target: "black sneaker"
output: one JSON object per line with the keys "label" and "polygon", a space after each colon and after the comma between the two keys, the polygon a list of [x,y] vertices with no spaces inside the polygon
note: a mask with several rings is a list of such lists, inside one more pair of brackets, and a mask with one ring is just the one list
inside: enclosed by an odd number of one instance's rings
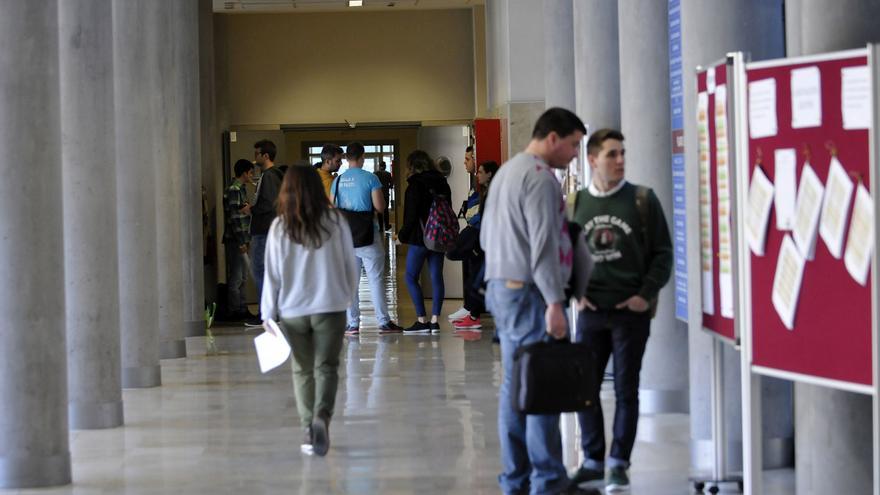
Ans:
{"label": "black sneaker", "polygon": [[308,426],[304,432],[304,437],[300,445],[300,449],[303,454],[310,455],[314,454],[312,437],[313,439],[312,427]]}
{"label": "black sneaker", "polygon": [[379,327],[380,331],[379,333],[382,334],[400,333],[404,331],[404,329],[391,320],[389,322]]}
{"label": "black sneaker", "polygon": [[319,414],[313,420],[311,428],[312,430],[312,441],[314,453],[319,456],[325,456],[329,449],[330,444],[329,435],[329,419]]}
{"label": "black sneaker", "polygon": [[439,322],[430,322],[429,324],[431,333],[434,334],[440,333],[440,327]]}
{"label": "black sneaker", "polygon": [[358,336],[359,334],[359,327],[352,327],[350,326],[346,328],[345,335],[348,336]]}
{"label": "black sneaker", "polygon": [[431,331],[431,327],[429,323],[416,321],[409,327],[403,329],[403,334],[417,334],[428,333]]}
{"label": "black sneaker", "polygon": [[573,484],[578,485],[582,483],[605,479],[604,470],[589,468],[581,466],[570,480]]}
{"label": "black sneaker", "polygon": [[620,492],[629,490],[630,486],[627,470],[623,467],[615,467],[610,469],[606,483],[606,492]]}
{"label": "black sneaker", "polygon": [[601,495],[601,490],[594,488],[581,488],[576,484],[572,483],[566,488],[561,491],[559,495]]}

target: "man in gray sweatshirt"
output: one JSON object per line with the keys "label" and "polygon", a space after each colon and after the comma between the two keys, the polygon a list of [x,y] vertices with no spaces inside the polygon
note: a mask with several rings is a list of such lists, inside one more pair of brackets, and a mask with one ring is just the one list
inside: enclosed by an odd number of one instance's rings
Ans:
{"label": "man in gray sweatshirt", "polygon": [[502,467],[499,482],[504,493],[591,493],[570,485],[563,462],[559,426],[559,415],[524,415],[513,408],[511,394],[513,356],[518,347],[542,340],[546,333],[557,339],[565,338],[569,329],[563,306],[565,302],[564,288],[572,271],[573,249],[564,215],[565,205],[553,169],[565,168],[577,154],[586,129],[581,120],[569,110],[552,107],[538,118],[528,147],[503,165],[493,180],[484,209],[480,240],[486,255],[487,305],[494,317],[501,345],[503,376],[500,392],[498,421]]}

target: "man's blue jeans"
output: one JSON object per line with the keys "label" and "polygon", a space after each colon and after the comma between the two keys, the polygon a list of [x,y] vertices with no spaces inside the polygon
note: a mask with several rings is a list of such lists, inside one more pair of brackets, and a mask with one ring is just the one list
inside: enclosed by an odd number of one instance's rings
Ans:
{"label": "man's blue jeans", "polygon": [[245,254],[241,252],[238,244],[234,242],[225,244],[227,267],[227,309],[230,314],[242,313],[246,310],[244,289],[247,275],[247,264],[245,258]]}
{"label": "man's blue jeans", "polygon": [[[375,308],[378,324],[383,325],[391,321],[388,311],[385,296],[385,286],[383,281],[385,261],[385,255],[382,243],[384,236],[377,231],[374,235],[374,241],[372,245],[355,248],[355,252],[359,277],[362,267],[366,272],[372,299]],[[360,327],[359,290],[355,290],[351,305],[347,310],[348,327]]]}
{"label": "man's blue jeans", "polygon": [[[594,311],[587,309],[579,313],[577,324],[577,341],[588,344],[593,352],[596,365],[594,372],[599,384],[602,380],[609,358],[613,354],[613,368],[616,405],[613,426],[613,439],[608,459],[609,467],[629,467],[629,461],[634,444],[639,416],[639,402],[638,397],[640,369],[649,334],[650,317],[648,313],[637,313],[627,310],[606,310]],[[606,447],[604,421],[600,400],[596,399],[589,410],[577,414],[582,434],[582,446],[585,458],[584,467],[596,469],[603,469]]]}
{"label": "man's blue jeans", "polygon": [[257,302],[262,301],[262,292],[265,264],[265,252],[267,235],[254,234],[251,239],[250,250],[251,265],[257,290]]}
{"label": "man's blue jeans", "polygon": [[513,355],[519,347],[542,340],[546,334],[545,314],[546,306],[536,286],[528,283],[519,288],[512,288],[503,280],[490,280],[488,284],[486,303],[494,318],[500,341],[503,375],[499,398],[498,424],[501,453],[502,472],[499,477],[499,483],[504,494],[523,493],[528,488],[532,494],[556,494],[568,485],[567,473],[562,460],[562,450],[559,426],[559,415],[525,415],[514,410],[511,396]]}

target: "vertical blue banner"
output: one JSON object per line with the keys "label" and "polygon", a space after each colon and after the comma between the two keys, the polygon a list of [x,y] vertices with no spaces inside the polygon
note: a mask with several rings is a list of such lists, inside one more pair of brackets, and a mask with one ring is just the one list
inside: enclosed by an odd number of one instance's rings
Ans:
{"label": "vertical blue banner", "polygon": [[688,321],[688,284],[686,243],[687,239],[684,139],[684,93],[682,67],[681,36],[681,9],[680,0],[668,0],[670,91],[672,158],[673,206],[673,230],[675,301],[675,314],[678,319]]}

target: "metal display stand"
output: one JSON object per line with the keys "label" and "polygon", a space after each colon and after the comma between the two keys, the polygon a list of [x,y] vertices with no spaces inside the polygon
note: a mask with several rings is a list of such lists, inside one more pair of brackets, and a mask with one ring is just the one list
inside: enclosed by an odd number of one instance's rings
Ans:
{"label": "metal display stand", "polygon": [[[702,476],[696,475],[689,478],[696,492],[701,493],[706,491],[712,494],[718,493],[723,485],[735,484],[741,493],[743,486],[743,480],[741,476],[729,472],[727,451],[727,435],[725,430],[723,353],[726,345],[738,348],[740,331],[739,326],[740,319],[735,317],[733,321],[733,336],[718,327],[707,323],[705,317],[702,326],[703,330],[713,337],[710,367],[711,423],[713,454],[712,470],[710,474]],[[722,60],[712,64],[707,68],[697,66],[696,73],[698,79],[703,76],[712,80],[706,85],[708,95],[713,93],[718,70],[725,70],[724,83],[728,89],[726,102],[727,108],[727,126],[733,131],[728,133],[730,164],[733,172],[728,177],[732,205],[731,212],[731,226],[737,225],[737,205],[741,201],[737,193],[741,189],[736,181],[739,150],[736,147],[741,130],[737,127],[739,110],[744,100],[738,95],[741,82],[735,78],[744,63],[742,53],[730,53]],[[742,251],[738,241],[739,233],[732,228],[733,266],[734,273],[738,273],[739,255]],[[713,120],[715,115],[709,115],[707,124],[712,128],[712,134],[718,132]],[[740,305],[741,296],[734,293],[734,312]],[[718,206],[716,197],[709,211],[715,211]],[[713,222],[713,235],[717,236],[718,226]],[[714,284],[718,283],[719,277],[713,277]],[[701,85],[698,81],[698,93]],[[741,285],[734,282],[734,287]],[[716,310],[721,311],[719,304]]]}
{"label": "metal display stand", "polygon": [[[857,379],[837,376],[803,357],[804,364],[779,361],[781,365],[767,364],[766,335],[775,331],[765,317],[754,321],[756,306],[766,304],[763,296],[756,296],[755,286],[766,290],[766,273],[752,272],[752,265],[756,259],[766,264],[765,258],[752,258],[745,236],[745,221],[736,223],[739,251],[742,255],[738,271],[739,281],[737,289],[740,303],[737,315],[740,322],[743,435],[743,486],[746,494],[758,495],[762,494],[762,434],[761,383],[763,375],[804,383],[872,395],[873,405],[873,495],[880,495],[880,380],[877,296],[880,292],[878,277],[876,248],[880,243],[880,228],[874,228],[874,249],[871,259],[870,279],[866,290],[870,291],[870,377]],[[871,124],[868,130],[868,167],[875,222],[880,218],[880,204],[877,197],[878,164],[877,153],[880,148],[880,135],[877,128],[877,117],[880,113],[880,102],[876,97],[880,82],[880,68],[876,62],[880,59],[880,45],[870,45],[865,49],[743,64],[734,76],[737,81],[737,99],[742,102],[736,112],[737,144],[737,193],[740,218],[744,221],[751,168],[747,109],[748,83],[753,72],[780,68],[782,76],[776,74],[778,89],[780,80],[788,84],[785,71],[803,67],[819,67],[823,64],[853,64],[867,57],[867,64],[871,77]],[[814,323],[807,317],[799,317],[789,335],[776,332],[789,338],[803,338]],[[823,105],[841,105],[840,93],[835,93],[839,80],[829,79],[833,90],[822,94]],[[793,136],[802,130],[783,129],[784,121],[780,121],[780,137],[774,141],[786,141],[785,146],[792,146]],[[816,270],[828,270],[829,264],[817,255],[811,265]],[[821,130],[840,134],[848,131],[823,122]],[[811,300],[807,300],[798,307],[798,312],[809,312]],[[772,148],[779,149],[782,145],[771,140],[763,156]],[[834,352],[828,352],[829,356],[838,359],[855,359],[850,356],[834,356]],[[840,72],[835,65],[826,75]],[[806,289],[815,291],[815,287],[801,287],[801,296]],[[861,306],[855,306],[850,312],[863,310]],[[755,332],[756,323],[760,325],[761,331]],[[763,348],[758,346],[764,338]],[[822,90],[827,85],[823,79]],[[795,357],[801,354],[792,352]]]}

